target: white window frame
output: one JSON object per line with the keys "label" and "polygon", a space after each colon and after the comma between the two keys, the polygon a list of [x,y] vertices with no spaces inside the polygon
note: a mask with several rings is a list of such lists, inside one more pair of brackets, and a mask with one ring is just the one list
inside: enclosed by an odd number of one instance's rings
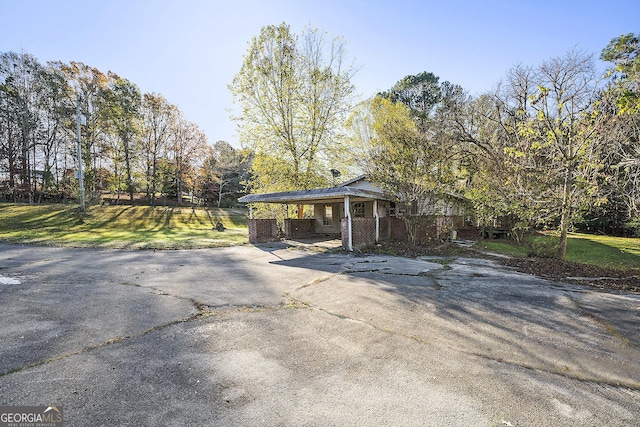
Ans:
{"label": "white window frame", "polygon": [[332,226],[333,224],[333,205],[329,204],[328,204],[324,206],[323,225],[324,226]]}
{"label": "white window frame", "polygon": [[365,217],[365,211],[366,213],[365,206],[365,202],[353,202],[352,207],[353,217]]}

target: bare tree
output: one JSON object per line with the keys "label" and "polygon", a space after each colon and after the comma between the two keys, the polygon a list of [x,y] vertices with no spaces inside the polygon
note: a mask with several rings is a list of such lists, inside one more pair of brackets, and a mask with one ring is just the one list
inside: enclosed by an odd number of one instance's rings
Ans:
{"label": "bare tree", "polygon": [[141,107],[142,122],[140,136],[143,145],[143,149],[145,156],[146,196],[151,199],[151,205],[155,206],[158,181],[158,161],[167,149],[172,125],[174,125],[178,116],[178,109],[173,105],[169,104],[167,100],[160,95],[156,94],[144,94]]}
{"label": "bare tree", "polygon": [[[513,215],[526,222],[549,224],[559,220],[560,240],[557,251],[558,258],[565,259],[567,234],[576,216],[591,202],[599,203],[598,177],[602,167],[599,155],[603,145],[597,135],[605,118],[594,109],[600,95],[599,80],[591,56],[573,50],[564,56],[551,59],[534,68],[519,66],[509,72],[506,79],[495,92],[484,96],[474,102],[473,119],[458,119],[459,136],[472,144],[485,159],[476,165],[484,172],[473,177],[483,180],[474,184],[477,199],[495,207],[502,206],[495,211]],[[470,122],[475,123],[475,127],[465,126]]]}
{"label": "bare tree", "polygon": [[171,134],[168,147],[168,157],[172,160],[175,176],[176,195],[178,203],[182,204],[184,191],[188,189],[194,190],[196,171],[204,156],[204,151],[207,145],[206,135],[193,123],[188,121],[183,118],[179,118],[173,124],[170,130]]}
{"label": "bare tree", "polygon": [[325,184],[332,161],[341,150],[341,131],[354,89],[350,81],[354,71],[352,67],[345,64],[344,42],[337,38],[328,43],[324,34],[317,30],[307,30],[299,37],[292,34],[288,25],[284,24],[277,26],[265,26],[252,41],[241,68],[229,88],[242,107],[242,112],[238,119],[241,139],[246,146],[254,151],[255,157],[252,168],[254,176],[252,187],[264,190],[287,190],[297,188],[306,189]]}
{"label": "bare tree", "polygon": [[536,114],[537,120],[532,129],[537,130],[533,143],[546,153],[550,177],[549,184],[559,186],[560,202],[560,241],[557,256],[563,260],[566,256],[567,234],[573,221],[572,214],[583,206],[589,194],[597,193],[597,184],[596,175],[599,171],[599,143],[595,133],[606,117],[598,114],[593,108],[599,95],[599,78],[594,67],[592,56],[573,51],[562,57],[545,61],[537,70],[536,78],[538,85],[531,105]]}

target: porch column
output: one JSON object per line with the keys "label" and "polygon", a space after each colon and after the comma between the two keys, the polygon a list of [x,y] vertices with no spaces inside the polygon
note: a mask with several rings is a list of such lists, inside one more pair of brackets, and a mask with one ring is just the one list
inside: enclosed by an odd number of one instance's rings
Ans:
{"label": "porch column", "polygon": [[347,251],[353,251],[352,234],[352,223],[350,209],[350,199],[347,194],[344,199],[344,212],[347,219],[347,235],[348,233],[347,240]]}
{"label": "porch column", "polygon": [[379,243],[379,220],[380,220],[378,212],[378,203],[377,199],[374,199],[373,204],[373,210],[375,221],[375,244]]}

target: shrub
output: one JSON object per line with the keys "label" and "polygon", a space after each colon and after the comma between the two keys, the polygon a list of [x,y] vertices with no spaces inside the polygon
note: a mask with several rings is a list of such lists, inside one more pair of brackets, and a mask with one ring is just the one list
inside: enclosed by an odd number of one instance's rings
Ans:
{"label": "shrub", "polygon": [[533,239],[530,244],[531,251],[528,255],[532,256],[548,258],[555,258],[557,255],[560,243],[560,238],[557,236],[538,236]]}

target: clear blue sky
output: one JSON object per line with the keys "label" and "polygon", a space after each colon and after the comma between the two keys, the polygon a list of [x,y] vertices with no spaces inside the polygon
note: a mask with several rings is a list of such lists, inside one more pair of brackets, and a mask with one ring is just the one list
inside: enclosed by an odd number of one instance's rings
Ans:
{"label": "clear blue sky", "polygon": [[110,70],[134,82],[145,92],[158,92],[182,110],[187,119],[198,124],[206,133],[211,144],[219,139],[238,144],[230,111],[239,107],[233,104],[227,86],[241,66],[249,41],[266,25],[287,22],[297,34],[309,25],[345,39],[348,51],[359,70],[353,82],[363,98],[387,89],[404,76],[429,71],[476,94],[490,90],[514,64],[537,65],[546,59],[562,55],[574,47],[592,53],[597,57],[612,38],[631,32],[640,33],[640,0],[580,1],[547,0],[461,1],[295,0],[101,0],[0,0],[0,52],[21,51],[32,54],[43,63],[50,60],[79,61],[106,72]]}

